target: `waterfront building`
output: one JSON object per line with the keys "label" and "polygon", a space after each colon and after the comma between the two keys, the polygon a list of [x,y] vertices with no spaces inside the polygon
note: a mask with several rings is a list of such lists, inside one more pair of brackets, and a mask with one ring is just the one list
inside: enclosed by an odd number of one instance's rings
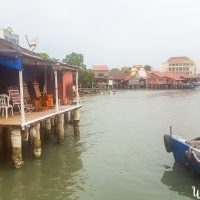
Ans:
{"label": "waterfront building", "polygon": [[145,86],[145,81],[147,76],[147,72],[143,67],[141,68],[136,72],[134,76],[131,76],[133,77],[129,80],[129,84],[131,88],[144,88]]}
{"label": "waterfront building", "polygon": [[179,74],[184,74],[192,76],[196,76],[197,74],[197,67],[196,63],[192,60],[185,56],[181,56],[183,57],[173,57],[169,58],[166,62],[163,63],[162,71],[165,72],[169,72]]}
{"label": "waterfront building", "polygon": [[108,77],[108,81],[109,79],[108,84],[109,88],[115,89],[124,88],[124,83],[126,78],[126,74],[125,76],[124,72],[120,71],[110,71]]}
{"label": "waterfront building", "polygon": [[95,75],[95,81],[97,86],[102,87],[106,87],[108,84],[108,77],[109,71],[108,66],[104,65],[94,65],[93,64],[92,69]]}
{"label": "waterfront building", "polygon": [[146,80],[146,87],[149,88],[157,89],[161,89],[165,88],[166,89],[170,88],[179,89],[186,87],[188,83],[192,80],[190,76],[182,74],[178,74],[167,72],[152,71],[150,72],[149,72],[147,77]]}
{"label": "waterfront building", "polygon": [[[81,107],[78,92],[78,73],[79,67],[74,66],[59,62],[52,61],[41,57],[36,53],[35,53],[2,39],[0,39],[0,111],[0,144],[2,141],[6,149],[9,148],[12,150],[12,160],[14,168],[19,168],[23,166],[22,153],[22,144],[27,144],[32,141],[33,156],[37,158],[41,157],[42,147],[41,145],[40,126],[43,126],[45,130],[45,137],[50,137],[53,125],[55,125],[55,131],[58,143],[62,144],[64,140],[64,114],[68,119],[72,119],[69,115],[73,112],[73,118],[74,134],[79,134],[79,123],[80,117],[79,110]],[[76,76],[75,85],[75,98],[73,99],[72,89],[73,85],[72,72]]]}
{"label": "waterfront building", "polygon": [[137,72],[138,71],[142,68],[144,68],[144,65],[134,65],[129,68],[131,72],[131,76],[135,76],[135,75]]}
{"label": "waterfront building", "polygon": [[124,78],[124,84],[123,84],[125,89],[129,89],[133,87],[132,86],[130,82],[132,80],[132,76],[130,75],[126,76]]}
{"label": "waterfront building", "polygon": [[0,38],[5,40],[15,45],[19,45],[19,35],[15,33],[14,32],[12,28],[10,27],[6,28],[0,29]]}
{"label": "waterfront building", "polygon": [[151,71],[151,66],[147,65],[134,65],[130,67],[129,68],[131,72],[130,76],[131,74],[131,76],[135,76],[136,73],[140,70]]}

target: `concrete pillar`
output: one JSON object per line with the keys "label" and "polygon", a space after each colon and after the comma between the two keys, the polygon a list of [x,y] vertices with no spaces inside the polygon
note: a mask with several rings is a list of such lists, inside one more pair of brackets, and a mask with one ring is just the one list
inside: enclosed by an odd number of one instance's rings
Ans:
{"label": "concrete pillar", "polygon": [[74,130],[74,134],[75,136],[80,134],[80,129],[79,128],[80,124],[79,126],[80,120],[80,110],[78,107],[75,111],[74,109],[74,118],[73,122]]}
{"label": "concrete pillar", "polygon": [[45,130],[45,139],[49,139],[50,138],[51,130],[51,118],[49,118],[45,120],[45,125],[46,129]]}
{"label": "concrete pillar", "polygon": [[17,168],[21,168],[22,167],[24,163],[22,159],[22,148],[21,144],[22,146],[21,139],[21,127],[18,127],[14,128],[14,126],[11,130],[11,136],[12,152],[12,157],[13,167],[17,169]]}
{"label": "concrete pillar", "polygon": [[60,114],[58,117],[58,132],[57,139],[57,143],[62,144],[63,144],[64,140],[64,114]]}
{"label": "concrete pillar", "polygon": [[8,127],[3,127],[2,130],[2,135],[3,147],[5,151],[11,151],[12,148],[11,141],[10,128]]}
{"label": "concrete pillar", "polygon": [[33,138],[33,154],[34,158],[40,158],[41,156],[41,147],[40,132],[40,123],[35,123],[31,129],[32,134]]}

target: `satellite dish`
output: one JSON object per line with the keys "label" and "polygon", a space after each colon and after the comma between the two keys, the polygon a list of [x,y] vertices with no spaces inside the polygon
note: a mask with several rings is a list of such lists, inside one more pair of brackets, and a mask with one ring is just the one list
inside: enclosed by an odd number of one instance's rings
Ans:
{"label": "satellite dish", "polygon": [[32,48],[31,52],[32,51],[34,51],[39,41],[39,37],[34,37],[30,38],[29,39],[27,35],[25,35],[27,42],[30,48]]}

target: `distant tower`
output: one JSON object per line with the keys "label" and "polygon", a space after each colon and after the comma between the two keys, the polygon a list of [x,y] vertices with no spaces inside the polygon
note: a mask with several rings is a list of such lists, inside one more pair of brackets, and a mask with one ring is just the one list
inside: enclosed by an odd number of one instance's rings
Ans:
{"label": "distant tower", "polygon": [[15,45],[19,45],[19,35],[14,33],[13,29],[11,27],[7,27],[7,28],[0,29],[0,38],[6,40],[11,43]]}

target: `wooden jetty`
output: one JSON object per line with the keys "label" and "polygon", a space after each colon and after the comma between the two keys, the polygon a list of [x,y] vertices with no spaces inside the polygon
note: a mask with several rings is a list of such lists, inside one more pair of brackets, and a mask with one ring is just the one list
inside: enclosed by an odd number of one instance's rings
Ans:
{"label": "wooden jetty", "polygon": [[[73,120],[74,134],[79,134],[80,109],[82,106],[79,99],[78,82],[78,67],[59,62],[55,62],[41,58],[37,54],[30,51],[19,46],[16,46],[4,40],[0,39],[0,120],[0,134],[4,148],[12,148],[12,160],[14,168],[19,168],[23,166],[22,143],[31,141],[32,144],[33,158],[41,158],[42,149],[40,135],[40,127],[44,127],[46,130],[45,134],[50,134],[52,127],[57,127],[55,128],[58,143],[62,144],[64,139],[64,129],[65,117],[69,119]],[[73,73],[76,73],[75,87],[75,91],[73,91]],[[75,95],[75,105],[73,102],[73,92]],[[6,97],[10,98],[6,103]],[[13,114],[9,112],[14,110]],[[30,99],[26,98],[30,95]]]}
{"label": "wooden jetty", "polygon": [[101,88],[98,87],[94,88],[79,88],[79,92],[81,93],[90,94],[98,94],[107,92],[110,90],[107,88]]}

